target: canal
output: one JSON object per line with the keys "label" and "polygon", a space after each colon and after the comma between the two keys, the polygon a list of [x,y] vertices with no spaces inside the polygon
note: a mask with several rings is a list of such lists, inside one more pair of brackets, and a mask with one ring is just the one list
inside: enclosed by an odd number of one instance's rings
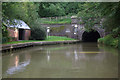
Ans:
{"label": "canal", "polygon": [[96,43],[88,43],[89,42],[85,43],[67,44],[52,45],[48,45],[33,47],[19,50],[11,52],[10,54],[3,55],[3,67],[2,71],[3,69],[2,75],[3,73],[3,78],[117,78],[118,76],[118,52],[117,50],[110,47],[103,46],[99,45]]}

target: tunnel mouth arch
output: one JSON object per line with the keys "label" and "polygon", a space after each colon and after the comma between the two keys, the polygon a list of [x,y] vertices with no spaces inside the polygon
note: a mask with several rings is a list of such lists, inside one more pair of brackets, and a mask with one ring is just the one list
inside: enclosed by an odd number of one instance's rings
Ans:
{"label": "tunnel mouth arch", "polygon": [[98,31],[94,30],[89,31],[91,32],[84,31],[82,35],[82,41],[85,42],[97,42],[98,38],[100,38],[100,33],[99,35]]}

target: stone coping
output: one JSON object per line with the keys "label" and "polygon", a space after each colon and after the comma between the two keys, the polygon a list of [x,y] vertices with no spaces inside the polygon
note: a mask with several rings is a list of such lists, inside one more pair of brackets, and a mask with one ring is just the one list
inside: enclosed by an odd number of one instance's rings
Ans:
{"label": "stone coping", "polygon": [[67,44],[72,43],[79,42],[79,40],[68,40],[64,41],[47,41],[33,42],[27,42],[23,43],[11,44],[6,44],[2,45],[2,50],[0,50],[1,51],[8,50],[12,49],[21,48],[32,46],[37,46],[46,45],[59,44],[64,44],[69,43]]}

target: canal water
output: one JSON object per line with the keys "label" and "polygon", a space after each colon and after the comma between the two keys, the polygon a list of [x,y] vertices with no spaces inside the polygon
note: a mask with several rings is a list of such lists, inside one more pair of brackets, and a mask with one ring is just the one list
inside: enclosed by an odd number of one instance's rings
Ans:
{"label": "canal water", "polygon": [[11,53],[4,55],[3,56],[3,67],[2,71],[3,69],[2,75],[3,73],[3,78],[117,78],[118,76],[118,51],[112,48],[99,45],[96,43],[77,43],[75,44],[68,44],[50,45],[40,46],[23,49],[11,52]]}

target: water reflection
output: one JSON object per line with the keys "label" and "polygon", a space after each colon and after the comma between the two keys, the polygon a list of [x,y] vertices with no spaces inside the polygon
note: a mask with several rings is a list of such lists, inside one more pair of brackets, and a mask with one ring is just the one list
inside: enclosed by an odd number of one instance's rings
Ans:
{"label": "water reflection", "polygon": [[[116,54],[118,54],[116,49],[110,49],[109,52],[105,46],[102,46],[98,45],[95,43],[79,43],[81,44],[76,44],[60,45],[42,46],[38,47],[34,47],[30,49],[21,51],[7,55],[3,56],[3,74],[5,73],[4,77],[15,78],[20,78],[18,77],[27,78],[108,78],[108,77],[112,78],[116,78],[118,74],[118,58]],[[111,50],[113,51],[110,51]]]}
{"label": "water reflection", "polygon": [[79,60],[78,59],[78,55],[76,50],[74,50],[75,61]]}
{"label": "water reflection", "polygon": [[49,63],[50,59],[50,50],[47,50],[47,60]]}
{"label": "water reflection", "polygon": [[[16,54],[14,55],[13,53],[9,60],[10,61],[9,64],[8,69],[5,74],[6,76],[9,75],[15,74],[19,72],[24,71],[24,70],[26,67],[26,66],[30,64],[31,55],[29,53],[25,53],[27,54],[24,54],[24,58],[21,58],[21,55]],[[19,60],[22,59],[21,61]],[[22,53],[22,55],[23,55],[23,54]]]}
{"label": "water reflection", "polygon": [[15,56],[15,67],[17,67],[19,62],[19,56]]}

